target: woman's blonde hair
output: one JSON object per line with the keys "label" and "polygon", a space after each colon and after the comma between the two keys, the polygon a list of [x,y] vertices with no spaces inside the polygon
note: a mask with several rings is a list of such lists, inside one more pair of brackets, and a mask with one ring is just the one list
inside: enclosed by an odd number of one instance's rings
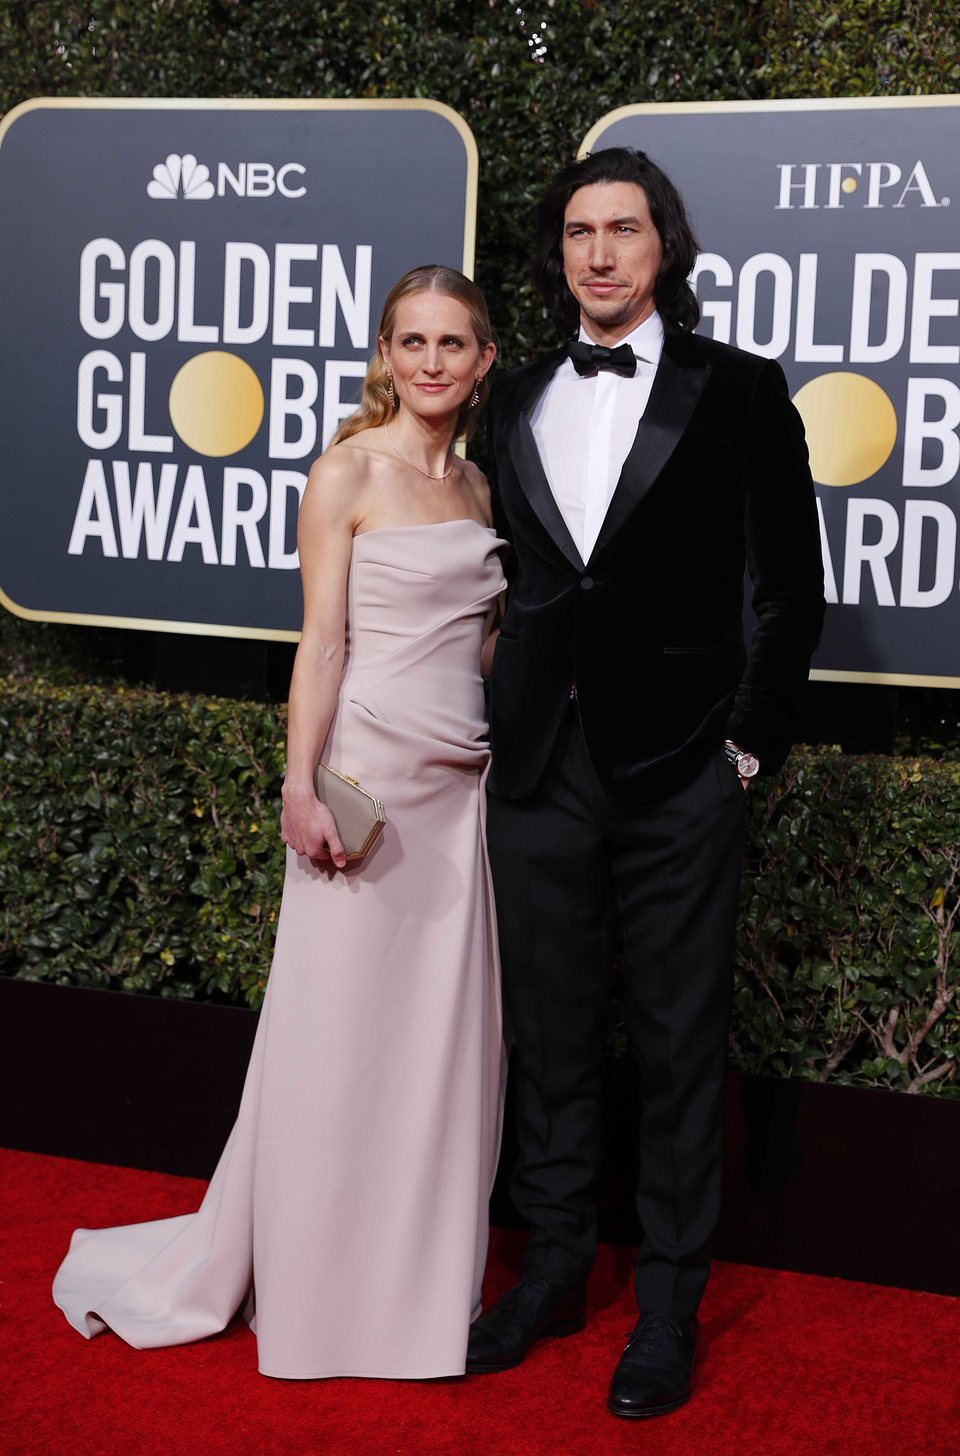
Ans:
{"label": "woman's blonde hair", "polygon": [[[435,292],[450,296],[463,304],[469,312],[474,333],[481,348],[496,341],[484,296],[476,284],[459,271],[442,265],[430,264],[415,268],[404,275],[391,290],[385,301],[378,330],[378,338],[390,343],[394,331],[397,308],[403,300],[419,293]],[[357,410],[343,422],[330,443],[337,444],[364,430],[378,426],[390,420],[398,407],[389,387],[390,376],[381,355],[379,345],[370,362],[362,387],[360,404]],[[488,391],[487,377],[478,382],[479,403],[471,409],[468,397],[461,407],[456,426],[455,437],[469,440],[473,434],[478,414]]]}

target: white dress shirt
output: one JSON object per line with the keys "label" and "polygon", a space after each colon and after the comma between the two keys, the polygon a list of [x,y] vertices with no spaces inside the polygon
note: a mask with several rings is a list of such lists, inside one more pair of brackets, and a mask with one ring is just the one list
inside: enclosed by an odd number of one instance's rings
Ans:
{"label": "white dress shirt", "polygon": [[[656,310],[620,343],[630,344],[638,360],[635,376],[627,378],[606,369],[590,376],[578,376],[569,357],[562,362],[532,411],[531,426],[546,476],[568,530],[586,564],[592,551],[647,404],[662,350],[664,330]],[[595,343],[581,326],[579,337],[587,343]]]}

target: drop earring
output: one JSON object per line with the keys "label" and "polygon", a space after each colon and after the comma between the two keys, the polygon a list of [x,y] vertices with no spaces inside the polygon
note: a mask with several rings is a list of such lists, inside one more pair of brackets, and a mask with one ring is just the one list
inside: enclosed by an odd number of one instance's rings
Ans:
{"label": "drop earring", "polygon": [[395,398],[392,374],[387,374],[387,390],[390,407],[392,412],[396,410],[396,402]]}
{"label": "drop earring", "polygon": [[468,409],[474,409],[480,404],[479,385],[482,380],[483,376],[477,376],[474,386],[472,395],[469,402]]}

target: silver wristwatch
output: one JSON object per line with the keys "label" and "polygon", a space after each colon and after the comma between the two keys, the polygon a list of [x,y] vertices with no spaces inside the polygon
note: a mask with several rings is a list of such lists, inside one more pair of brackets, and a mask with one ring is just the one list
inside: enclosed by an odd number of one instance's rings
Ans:
{"label": "silver wristwatch", "polygon": [[753,778],[758,772],[760,767],[758,757],[746,750],[741,749],[727,739],[724,746],[724,752],[728,760],[741,778]]}

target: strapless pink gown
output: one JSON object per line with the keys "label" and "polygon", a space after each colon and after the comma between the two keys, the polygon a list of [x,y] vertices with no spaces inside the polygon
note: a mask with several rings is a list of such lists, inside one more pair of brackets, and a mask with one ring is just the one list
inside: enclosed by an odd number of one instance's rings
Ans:
{"label": "strapless pink gown", "polygon": [[479,663],[484,618],[504,583],[495,534],[472,521],[378,529],[355,537],[349,582],[347,655],[339,702],[323,758],[383,798],[389,820],[380,843],[364,863],[332,874],[289,852],[274,959],[237,1121],[198,1212],[160,1221],[76,1233],[54,1283],[54,1299],[74,1327],[87,1337],[108,1328],[137,1348],[190,1342],[221,1330],[241,1306],[257,1336],[260,1371],[277,1377],[440,1377],[463,1372],[469,1323],[477,1308],[487,1246],[487,1205],[498,1153],[503,1067],[494,909],[484,843],[484,777],[488,756]]}

